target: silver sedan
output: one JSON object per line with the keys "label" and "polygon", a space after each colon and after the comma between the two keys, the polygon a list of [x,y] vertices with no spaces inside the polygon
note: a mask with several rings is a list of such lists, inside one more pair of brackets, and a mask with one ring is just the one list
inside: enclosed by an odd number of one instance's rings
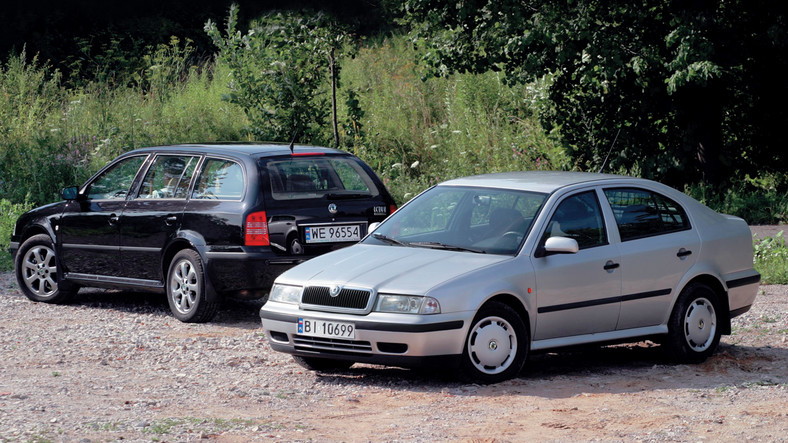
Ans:
{"label": "silver sedan", "polygon": [[259,315],[272,349],[289,353],[304,367],[319,370],[343,369],[357,362],[412,367],[459,368],[469,379],[490,384],[517,376],[531,351],[585,344],[636,341],[647,338],[660,342],[676,361],[701,362],[714,353],[722,334],[731,333],[731,319],[751,309],[761,276],[754,270],[751,233],[743,219],[719,214],[682,193],[654,181],[611,175],[570,172],[522,172],[484,175],[451,180],[428,189],[395,212],[357,245],[312,259],[280,275]]}

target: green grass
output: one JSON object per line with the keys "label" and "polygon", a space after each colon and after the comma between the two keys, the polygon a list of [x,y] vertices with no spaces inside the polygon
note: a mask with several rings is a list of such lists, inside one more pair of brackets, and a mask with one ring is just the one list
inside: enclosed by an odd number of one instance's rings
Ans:
{"label": "green grass", "polygon": [[788,284],[788,250],[784,236],[784,231],[780,231],[773,237],[766,237],[762,239],[755,239],[754,244],[754,254],[755,268],[761,275],[761,284]]}

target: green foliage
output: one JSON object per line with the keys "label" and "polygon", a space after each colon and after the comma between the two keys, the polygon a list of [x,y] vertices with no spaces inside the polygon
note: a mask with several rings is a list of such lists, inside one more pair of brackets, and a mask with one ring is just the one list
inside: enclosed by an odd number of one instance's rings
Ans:
{"label": "green foliage", "polygon": [[249,131],[255,138],[263,140],[288,141],[292,139],[317,144],[327,144],[329,136],[324,125],[329,113],[328,97],[329,61],[337,48],[341,48],[345,35],[331,19],[320,13],[303,13],[297,14],[292,12],[269,14],[252,23],[249,31],[244,35],[238,29],[238,6],[233,4],[226,22],[226,28],[223,36],[213,21],[206,22],[205,30],[219,49],[219,58],[231,69],[232,79],[227,100],[242,107],[250,121]]}
{"label": "green foliage", "polygon": [[25,212],[32,209],[33,205],[28,203],[13,203],[5,199],[0,199],[0,271],[12,270],[13,266],[12,258],[8,250],[11,235],[14,229],[15,223],[18,217]]}
{"label": "green foliage", "polygon": [[644,175],[676,186],[703,181],[726,184],[729,177],[775,172],[785,163],[781,129],[788,112],[783,104],[788,98],[788,87],[780,75],[788,66],[788,31],[785,8],[765,0],[736,0],[724,2],[660,2],[606,4],[593,0],[562,2],[540,0],[531,2],[475,0],[459,2],[447,0],[408,0],[403,4],[414,42],[426,48],[419,54],[431,75],[445,76],[454,72],[504,71],[509,82],[526,83],[547,74],[554,76],[548,92],[553,106],[539,116],[546,128],[559,127],[568,152],[579,169],[598,170],[615,139],[619,137],[608,161],[611,170],[641,171]]}
{"label": "green foliage", "polygon": [[61,187],[80,184],[100,167],[120,153],[136,147],[159,144],[240,139],[245,121],[242,110],[219,100],[225,89],[223,78],[230,73],[227,68],[210,64],[197,67],[187,66],[188,45],[182,48],[174,38],[170,45],[153,50],[147,60],[152,87],[131,86],[111,87],[106,84],[93,83],[81,88],[69,89],[62,85],[59,73],[33,59],[28,61],[25,53],[10,58],[0,69],[0,152],[0,197],[15,202],[27,201],[36,205],[58,200]]}
{"label": "green foliage", "polygon": [[773,237],[767,237],[763,239],[755,239],[754,244],[754,255],[755,267],[761,275],[761,284],[788,284],[788,248],[784,236],[784,231],[780,231]]}
{"label": "green foliage", "polygon": [[772,224],[780,222],[788,222],[788,195],[773,184],[786,179],[775,175],[764,175],[757,179],[751,179],[747,176],[744,181],[735,182],[723,191],[719,191],[709,185],[703,184],[693,185],[685,187],[684,192],[702,203],[719,212],[733,215],[743,218],[751,225],[766,224]]}
{"label": "green foliage", "polygon": [[524,85],[507,86],[499,73],[459,74],[444,78],[421,79],[419,69],[412,62],[417,53],[403,37],[391,37],[376,46],[362,48],[353,60],[344,61],[343,82],[353,94],[339,113],[359,119],[365,134],[359,140],[345,125],[345,140],[353,146],[353,152],[371,165],[384,181],[400,204],[435,183],[452,178],[482,173],[534,169],[564,169],[568,165],[562,149],[551,135],[545,133],[532,113],[534,106],[543,104],[543,88],[547,81]]}

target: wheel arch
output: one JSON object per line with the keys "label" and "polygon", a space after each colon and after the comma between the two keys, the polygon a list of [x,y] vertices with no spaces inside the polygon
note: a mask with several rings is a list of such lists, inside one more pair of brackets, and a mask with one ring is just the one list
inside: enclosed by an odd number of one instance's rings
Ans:
{"label": "wheel arch", "polygon": [[513,309],[522,319],[529,336],[532,335],[530,316],[524,304],[520,300],[519,298],[511,294],[505,293],[501,293],[487,299],[479,308],[479,310],[483,308],[486,305],[492,302],[498,302],[506,305]]}
{"label": "wheel arch", "polygon": [[202,261],[204,274],[203,275],[207,298],[212,302],[218,300],[220,296],[214,287],[209,276],[208,267],[208,261],[205,255],[204,247],[205,243],[203,238],[200,235],[190,231],[182,231],[180,235],[169,244],[164,250],[160,264],[165,291],[166,292],[169,269],[173,259],[178,253],[186,249],[194,250],[199,256]]}
{"label": "wheel arch", "polygon": [[724,335],[730,335],[732,331],[729,302],[727,290],[720,280],[714,276],[709,274],[701,274],[694,277],[687,282],[682,289],[682,290],[693,283],[699,283],[708,286],[717,296],[720,310],[720,314],[725,314],[719,316],[721,333]]}

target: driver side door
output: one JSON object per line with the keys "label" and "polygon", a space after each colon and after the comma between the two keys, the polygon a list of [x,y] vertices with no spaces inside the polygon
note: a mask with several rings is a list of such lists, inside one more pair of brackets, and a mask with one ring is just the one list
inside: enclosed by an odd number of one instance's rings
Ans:
{"label": "driver side door", "polygon": [[57,227],[60,252],[60,261],[66,273],[72,278],[91,276],[117,276],[120,270],[119,227],[119,218],[125,206],[138,172],[149,156],[139,155],[121,159],[107,167],[90,181],[81,191],[76,199],[68,202]]}

